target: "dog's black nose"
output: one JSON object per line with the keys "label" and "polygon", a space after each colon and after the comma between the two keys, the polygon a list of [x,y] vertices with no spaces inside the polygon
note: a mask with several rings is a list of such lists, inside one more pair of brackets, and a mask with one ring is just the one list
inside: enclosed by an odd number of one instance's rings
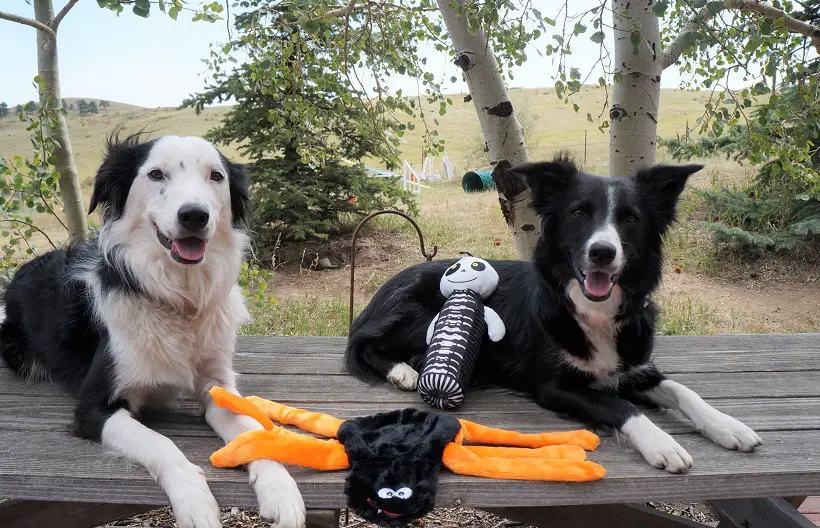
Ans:
{"label": "dog's black nose", "polygon": [[597,265],[608,265],[616,258],[616,248],[612,245],[607,243],[597,242],[590,246],[588,255],[591,262]]}
{"label": "dog's black nose", "polygon": [[178,211],[178,220],[181,225],[188,230],[195,231],[199,230],[205,227],[209,220],[209,212],[199,204],[184,204]]}

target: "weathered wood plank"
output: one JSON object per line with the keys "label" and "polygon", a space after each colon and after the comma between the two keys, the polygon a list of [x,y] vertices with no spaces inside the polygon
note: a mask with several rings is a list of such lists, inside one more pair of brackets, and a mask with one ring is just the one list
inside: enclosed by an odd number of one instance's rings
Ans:
{"label": "weathered wood plank", "polygon": [[[671,374],[686,372],[775,372],[820,370],[820,334],[772,335],[758,336],[691,336],[659,337],[656,342],[655,360],[661,370]],[[241,372],[264,374],[310,373],[319,374],[339,374],[344,372],[341,359],[346,345],[346,338],[322,338],[317,342],[304,338],[277,338],[243,337],[238,342],[235,368]]]}
{"label": "weathered wood plank", "polygon": [[[649,500],[702,500],[772,495],[783,496],[820,493],[820,457],[811,456],[820,441],[820,431],[771,433],[758,452],[749,454],[725,450],[696,435],[677,435],[677,439],[694,457],[695,465],[688,475],[669,475],[646,464],[637,452],[608,438],[603,439],[600,448],[588,456],[608,469],[606,479],[591,483],[564,483],[509,481],[465,477],[442,471],[438,505],[444,507],[460,503],[481,508],[623,503],[637,503]],[[4,446],[4,455],[0,460],[0,496],[24,499],[85,501],[121,503],[125,500],[143,504],[166,504],[167,500],[147,473],[121,460],[104,457],[100,446],[56,433],[0,431],[0,445]],[[202,467],[220,504],[253,507],[255,498],[244,471],[218,469],[209,465],[208,456],[223,444],[216,438],[172,437],[191,461]],[[322,472],[291,466],[291,473],[297,481],[309,508],[342,508],[345,504],[343,480],[346,472]]]}
{"label": "weathered wood plank", "polygon": [[605,524],[607,528],[707,528],[703,524],[679,517],[641,505],[605,505],[593,506],[560,506],[544,508],[508,508],[488,509],[487,511],[501,517],[539,528],[586,528]]}
{"label": "weathered wood plank", "polygon": [[[658,355],[655,361],[659,368],[668,375],[687,372],[763,372],[820,371],[820,347],[808,350],[702,351],[689,353],[687,357],[669,354]],[[240,373],[273,374],[292,374],[297,373],[320,374],[345,374],[342,350],[312,354],[291,354],[279,352],[239,352],[235,355],[234,366]]]}
{"label": "weathered wood plank", "polygon": [[724,517],[717,528],[814,528],[814,523],[802,514],[786,500],[780,497],[774,498],[746,499],[735,499],[715,501],[711,503]]}
{"label": "weathered wood plank", "polygon": [[[792,430],[820,429],[820,398],[766,398],[762,399],[713,399],[707,401],[718,409],[742,421],[760,433],[787,429]],[[497,398],[469,398],[453,415],[480,423],[491,422],[498,427],[526,432],[574,429],[583,426],[578,422],[561,418],[528,400],[521,398],[511,400],[496,394]],[[69,396],[54,397],[46,405],[39,396],[9,395],[0,400],[0,430],[69,431],[73,420],[74,402]],[[145,418],[146,422],[162,434],[197,436],[210,436],[214,434],[202,417],[203,409],[197,402],[185,400],[173,411],[150,412]],[[395,408],[387,403],[358,403],[350,402],[328,403],[309,403],[286,401],[282,403],[302,406],[310,410],[327,413],[342,418],[364,416]],[[674,434],[692,432],[693,428],[688,420],[674,412],[660,413],[646,411],[663,430]],[[418,399],[406,406],[430,409]]]}
{"label": "weathered wood plank", "polygon": [[[416,392],[403,392],[385,385],[369,385],[350,376],[305,374],[242,374],[238,380],[240,389],[245,393],[276,400],[312,402],[337,402],[348,401],[406,404],[418,401]],[[819,373],[814,371],[790,372],[785,383],[783,373],[772,372],[708,373],[682,373],[669,377],[688,386],[705,398],[765,398],[814,397],[820,396]],[[44,402],[61,392],[58,388],[45,384],[23,384],[7,369],[0,369],[0,394],[16,394],[40,396]],[[474,391],[467,398],[480,401],[492,393],[485,391]]]}
{"label": "weathered wood plank", "polygon": [[328,510],[308,510],[306,517],[305,528],[338,528],[339,524],[340,513],[340,509],[332,509]]}
{"label": "weathered wood plank", "polygon": [[0,526],[7,528],[41,528],[45,527],[76,528],[94,528],[104,524],[144,513],[151,510],[154,506],[85,502],[87,503],[40,501],[36,500],[20,501],[14,501],[0,502]]}

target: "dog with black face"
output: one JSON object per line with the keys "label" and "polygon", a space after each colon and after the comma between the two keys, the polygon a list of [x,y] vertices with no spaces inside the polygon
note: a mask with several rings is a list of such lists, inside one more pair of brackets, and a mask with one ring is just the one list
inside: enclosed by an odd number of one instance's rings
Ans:
{"label": "dog with black face", "polygon": [[[494,385],[532,394],[539,404],[558,413],[571,415],[596,427],[608,427],[622,432],[650,465],[675,473],[687,471],[693,459],[672,437],[652,423],[635,404],[677,409],[685,415],[703,435],[725,448],[752,452],[762,441],[748,426],[706,404],[694,391],[662,375],[651,360],[657,308],[650,297],[660,282],[662,270],[662,238],[675,218],[676,205],[689,176],[703,168],[699,165],[650,167],[630,177],[605,178],[583,173],[567,155],[560,155],[550,162],[524,164],[508,169],[526,181],[532,193],[532,204],[542,220],[542,235],[537,244],[533,261],[489,261],[501,277],[497,289],[484,303],[496,311],[507,327],[505,337],[497,344],[486,338],[474,372],[473,385]],[[453,259],[418,264],[394,276],[382,287],[352,325],[346,356],[347,370],[372,383],[386,378],[399,389],[414,390],[426,350],[426,329],[444,302],[436,284]]]}
{"label": "dog with black face", "polygon": [[[101,207],[103,224],[97,239],[47,253],[21,266],[5,293],[6,318],[0,326],[0,351],[11,368],[29,380],[52,380],[77,396],[74,435],[101,443],[103,447],[145,467],[167,494],[180,528],[212,528],[221,526],[220,511],[201,469],[190,462],[172,441],[137,421],[141,410],[171,404],[182,395],[197,397],[204,404],[206,421],[226,443],[247,430],[261,428],[257,421],[216,407],[207,392],[213,385],[236,392],[236,376],[231,366],[238,326],[250,318],[237,282],[247,241],[248,185],[242,167],[228,160],[213,144],[199,137],[167,136],[143,142],[138,135],[121,140],[112,136],[95,181],[89,212]],[[305,508],[296,484],[281,464],[266,459],[248,464],[249,479],[258,499],[261,515],[281,528],[300,528],[305,522]]]}

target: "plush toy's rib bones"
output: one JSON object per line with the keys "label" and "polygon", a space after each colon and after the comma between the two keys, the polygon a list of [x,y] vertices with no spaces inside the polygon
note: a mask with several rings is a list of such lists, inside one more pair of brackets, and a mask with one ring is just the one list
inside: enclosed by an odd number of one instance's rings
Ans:
{"label": "plush toy's rib bones", "polygon": [[[454,473],[500,479],[508,479],[581,482],[602,479],[607,471],[603,467],[586,459],[585,450],[595,450],[599,444],[599,436],[584,430],[528,434],[488,427],[459,418],[462,427],[455,439],[445,447],[442,463]],[[255,460],[266,459],[323,470],[342,470],[350,467],[345,448],[335,437],[340,426],[345,421],[328,415],[290,407],[254,396],[243,398],[220,387],[215,387],[209,392],[217,406],[255,418],[265,429],[245,432],[211,455],[210,460],[215,467],[235,467]],[[275,425],[271,420],[330,438],[321,439],[297,433]],[[463,446],[464,441],[516,447]]]}

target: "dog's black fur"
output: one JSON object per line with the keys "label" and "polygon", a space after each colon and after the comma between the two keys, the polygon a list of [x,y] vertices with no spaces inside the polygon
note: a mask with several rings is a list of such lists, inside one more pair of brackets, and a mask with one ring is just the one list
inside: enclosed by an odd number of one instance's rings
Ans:
{"label": "dog's black fur", "polygon": [[[489,261],[501,278],[496,292],[485,302],[504,320],[507,335],[497,344],[485,338],[473,378],[474,384],[492,384],[532,394],[543,407],[601,426],[620,428],[631,417],[639,413],[635,402],[647,403],[640,393],[658,385],[664,378],[650,362],[657,309],[649,297],[660,281],[662,236],[674,219],[676,203],[688,177],[703,166],[656,166],[627,178],[601,178],[581,172],[567,156],[559,156],[553,162],[527,164],[510,169],[525,179],[532,192],[534,206],[542,220],[542,236],[538,242],[533,261]],[[426,352],[425,334],[429,323],[445,301],[439,291],[439,280],[453,259],[418,264],[394,276],[379,290],[351,327],[346,357],[348,371],[368,381],[382,380],[398,362],[405,362],[418,371]],[[562,356],[569,353],[578,360],[593,360],[596,351],[579,323],[575,305],[566,292],[569,284],[579,276],[585,244],[607,217],[609,191],[616,197],[613,221],[622,243],[626,265],[615,280],[622,293],[622,302],[614,320],[617,326],[616,349],[621,362],[616,372],[610,372],[607,380],[570,366]],[[592,388],[602,381],[610,381],[611,389]]]}

